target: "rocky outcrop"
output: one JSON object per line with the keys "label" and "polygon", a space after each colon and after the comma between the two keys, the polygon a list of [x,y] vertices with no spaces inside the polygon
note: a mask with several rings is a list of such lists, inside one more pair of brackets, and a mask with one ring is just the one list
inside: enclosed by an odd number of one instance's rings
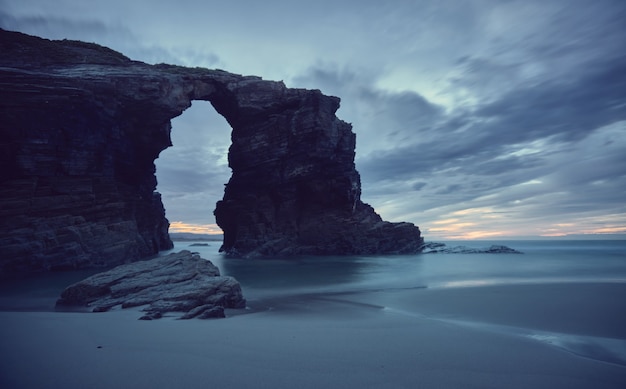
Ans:
{"label": "rocky outcrop", "polygon": [[519,251],[504,245],[493,245],[483,248],[473,248],[465,246],[454,246],[450,247],[443,243],[435,242],[430,242],[423,244],[422,253],[427,254],[433,253],[456,254],[523,254]]}
{"label": "rocky outcrop", "polygon": [[183,313],[180,319],[224,317],[224,308],[245,308],[246,302],[242,295],[241,286],[234,278],[220,275],[219,269],[209,261],[201,258],[198,254],[182,251],[153,259],[118,266],[108,271],[96,274],[66,288],[57,302],[57,309],[66,309],[70,307],[88,307],[94,312],[104,312],[116,307],[127,308],[143,306],[144,315],[140,319],[156,319],[169,312]]}
{"label": "rocky outcrop", "polygon": [[419,229],[410,223],[386,223],[360,197],[360,179],[354,164],[355,135],[350,125],[335,117],[340,98],[323,95],[319,90],[289,89],[282,83],[215,70],[139,63],[102,46],[73,41],[52,41],[0,30],[0,203],[0,272],[44,270],[115,265],[151,255],[172,245],[167,232],[168,224],[156,185],[154,161],[161,151],[170,146],[170,120],[183,112],[195,100],[207,100],[232,125],[232,145],[228,155],[233,174],[215,211],[216,220],[224,232],[223,251],[233,255],[354,254],[419,252],[422,242]]}

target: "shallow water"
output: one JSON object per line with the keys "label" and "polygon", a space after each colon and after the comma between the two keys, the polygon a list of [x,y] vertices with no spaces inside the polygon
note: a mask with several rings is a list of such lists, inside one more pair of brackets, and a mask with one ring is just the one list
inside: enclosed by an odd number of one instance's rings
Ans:
{"label": "shallow water", "polygon": [[[492,244],[503,244],[523,252],[523,254],[429,254],[386,256],[354,256],[320,257],[306,256],[290,259],[239,259],[227,258],[218,252],[221,242],[208,242],[206,246],[192,246],[193,242],[175,242],[174,249],[160,254],[184,250],[195,251],[218,266],[222,274],[232,276],[239,280],[247,298],[296,295],[311,293],[336,293],[379,290],[422,288],[451,288],[475,286],[559,282],[626,282],[626,241],[475,241],[471,242],[445,242],[450,246],[463,245],[474,248],[488,247]],[[0,286],[0,310],[53,310],[55,301],[65,287],[98,271],[97,270],[40,274],[13,280],[3,280]]]}
{"label": "shallow water", "polygon": [[273,310],[278,315],[308,314],[333,316],[345,309],[355,315],[353,308],[437,321],[477,330],[526,338],[553,346],[582,357],[626,367],[626,302],[622,299],[626,282],[626,241],[475,241],[471,242],[446,242],[448,246],[462,245],[474,248],[486,248],[493,244],[505,245],[516,249],[524,254],[431,254],[388,256],[322,257],[305,256],[288,260],[273,259],[251,260],[226,258],[218,253],[219,242],[212,242],[207,246],[192,246],[188,243],[177,242],[174,251],[185,249],[198,252],[218,266],[224,275],[233,276],[239,280],[253,310]]}
{"label": "shallow water", "polygon": [[209,242],[207,246],[192,246],[187,242],[175,242],[174,251],[185,250],[196,251],[219,267],[223,275],[233,276],[239,280],[244,288],[254,292],[323,291],[426,287],[431,288],[461,287],[502,284],[560,282],[626,282],[626,241],[476,241],[472,242],[445,242],[450,246],[462,245],[474,248],[488,247],[492,244],[503,244],[523,252],[523,254],[431,254],[383,256],[320,257],[304,256],[293,259],[271,259],[255,260],[226,258],[217,252],[220,242]]}
{"label": "shallow water", "polygon": [[[351,320],[375,322],[396,317],[402,325],[423,326],[425,322],[447,325],[445,332],[453,335],[461,329],[469,329],[477,333],[500,334],[556,347],[582,357],[626,368],[626,267],[626,241],[485,241],[480,242],[445,242],[450,246],[463,245],[475,248],[487,247],[493,244],[503,244],[523,252],[523,254],[431,254],[387,256],[319,257],[306,256],[290,259],[276,259],[250,260],[226,258],[217,252],[221,242],[210,242],[205,246],[191,246],[192,242],[176,242],[173,251],[187,250],[196,251],[219,267],[223,275],[233,276],[239,280],[248,301],[248,310],[229,312],[229,316],[241,315],[266,318],[275,326],[288,326],[290,322],[302,325],[313,320]],[[0,311],[52,311],[56,300],[65,287],[97,271],[87,271],[41,274],[0,282]],[[245,315],[253,312],[264,312],[257,315]]]}

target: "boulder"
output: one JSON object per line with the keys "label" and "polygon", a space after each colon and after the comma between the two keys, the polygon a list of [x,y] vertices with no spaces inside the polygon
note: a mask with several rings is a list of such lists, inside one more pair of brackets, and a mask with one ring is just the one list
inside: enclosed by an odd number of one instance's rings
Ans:
{"label": "boulder", "polygon": [[141,319],[147,320],[156,319],[169,312],[183,313],[181,318],[201,318],[224,317],[224,308],[245,308],[246,302],[242,294],[241,286],[234,278],[220,275],[219,269],[209,261],[201,258],[198,254],[186,250],[155,258],[118,266],[110,270],[94,275],[67,287],[62,293],[57,302],[57,309],[65,309],[69,307],[87,307],[94,312],[105,312],[115,307],[128,308],[141,306],[146,313]]}

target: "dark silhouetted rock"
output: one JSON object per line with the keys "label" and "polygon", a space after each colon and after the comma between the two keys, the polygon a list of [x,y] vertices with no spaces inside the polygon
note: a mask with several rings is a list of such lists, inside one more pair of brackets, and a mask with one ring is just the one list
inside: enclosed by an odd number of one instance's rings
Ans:
{"label": "dark silhouetted rock", "polygon": [[161,198],[157,192],[154,161],[162,150],[170,146],[171,119],[181,114],[195,100],[208,100],[233,128],[228,159],[233,174],[214,213],[224,234],[222,250],[232,255],[249,256],[311,254],[418,253],[422,244],[419,228],[409,223],[384,223],[371,207],[361,201],[360,177],[354,166],[355,136],[350,125],[335,117],[340,100],[315,90],[286,88],[282,82],[266,81],[258,77],[236,75],[224,71],[166,65],[150,65],[130,60],[121,54],[95,44],[73,41],[52,41],[0,29],[0,272],[72,269],[119,264],[146,257],[172,246]]}
{"label": "dark silhouetted rock", "polygon": [[232,277],[220,276],[219,270],[209,261],[201,258],[198,254],[187,251],[183,251],[152,259],[118,266],[108,271],[96,274],[66,288],[57,302],[57,307],[70,307],[75,306],[88,307],[94,312],[105,312],[114,307],[129,308],[143,306],[146,314],[139,319],[146,320],[158,319],[168,312],[182,312],[182,319],[224,317],[224,308],[244,308],[246,303],[239,283]]}

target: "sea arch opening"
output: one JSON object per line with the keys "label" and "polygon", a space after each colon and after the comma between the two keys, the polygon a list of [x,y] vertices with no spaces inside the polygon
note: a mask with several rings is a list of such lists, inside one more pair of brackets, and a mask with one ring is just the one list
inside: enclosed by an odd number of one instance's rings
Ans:
{"label": "sea arch opening", "polygon": [[209,101],[193,100],[192,105],[179,116],[171,120],[172,129],[171,134],[172,146],[162,151],[155,162],[158,185],[157,189],[161,194],[167,217],[170,222],[170,234],[184,234],[188,233],[221,236],[223,231],[217,226],[213,212],[217,202],[223,198],[224,186],[230,178],[231,170],[228,166],[228,150],[230,146],[232,129],[224,117],[215,110]]}

